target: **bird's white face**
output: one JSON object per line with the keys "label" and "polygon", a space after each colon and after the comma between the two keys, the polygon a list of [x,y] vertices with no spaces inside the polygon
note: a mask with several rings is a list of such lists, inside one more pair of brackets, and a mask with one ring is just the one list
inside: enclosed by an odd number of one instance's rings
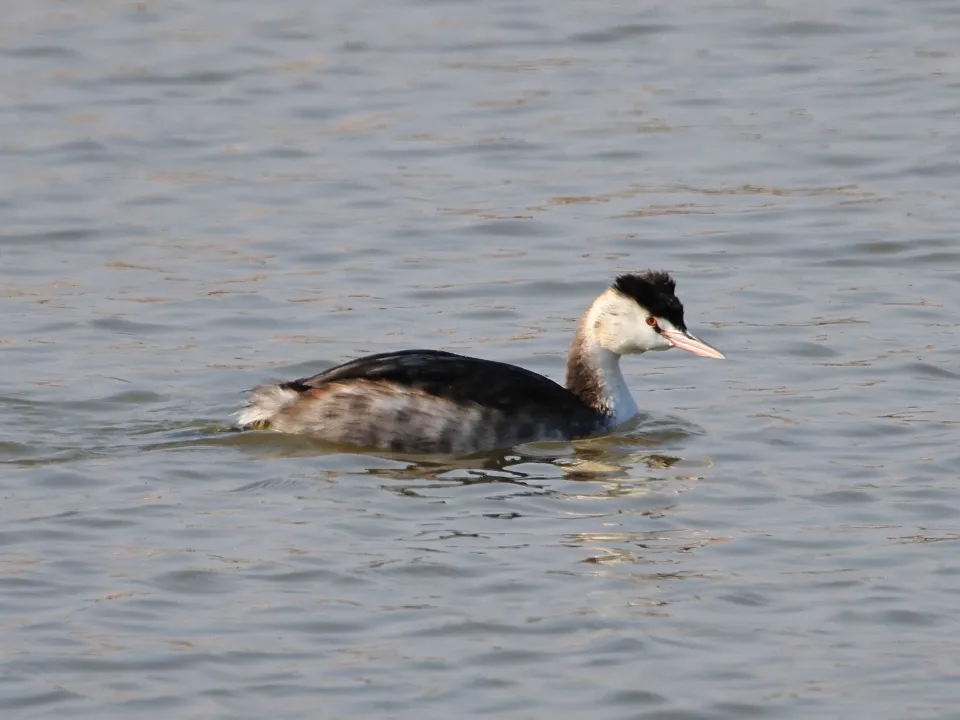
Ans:
{"label": "bird's white face", "polygon": [[665,350],[676,347],[703,357],[722,359],[726,358],[721,352],[697,338],[684,329],[679,328],[665,318],[653,315],[631,298],[609,289],[595,302],[587,319],[589,331],[599,345],[619,355],[640,353],[657,350]]}

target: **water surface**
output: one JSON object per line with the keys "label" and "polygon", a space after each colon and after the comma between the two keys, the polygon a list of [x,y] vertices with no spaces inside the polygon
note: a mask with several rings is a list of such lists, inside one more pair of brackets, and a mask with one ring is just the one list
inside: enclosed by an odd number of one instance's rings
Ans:
{"label": "water surface", "polygon": [[[960,13],[953,2],[783,3],[443,2],[125,3],[14,3],[0,29],[0,299],[0,403],[6,419],[0,441],[0,706],[10,718],[129,718],[653,718],[954,717],[960,697],[960,588],[956,362],[960,145]],[[649,267],[674,271],[690,328],[729,355],[725,364],[674,352],[624,360],[625,372],[646,416],[626,433],[573,445],[533,446],[457,462],[334,452],[299,438],[223,432],[250,386],[303,375],[368,352],[430,346],[520,364],[559,379],[574,321],[616,272]]]}

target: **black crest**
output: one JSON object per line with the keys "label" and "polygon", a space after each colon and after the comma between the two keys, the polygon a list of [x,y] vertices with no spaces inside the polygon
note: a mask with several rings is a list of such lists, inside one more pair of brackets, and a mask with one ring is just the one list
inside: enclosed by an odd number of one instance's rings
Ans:
{"label": "black crest", "polygon": [[626,274],[617,276],[612,288],[621,294],[634,300],[653,315],[667,320],[680,330],[686,330],[683,315],[683,306],[675,294],[676,282],[664,271],[648,271],[640,274]]}

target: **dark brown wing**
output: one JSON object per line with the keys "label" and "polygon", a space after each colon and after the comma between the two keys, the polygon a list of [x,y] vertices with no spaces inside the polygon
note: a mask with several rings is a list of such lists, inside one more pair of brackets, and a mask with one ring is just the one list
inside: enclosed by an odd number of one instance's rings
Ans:
{"label": "dark brown wing", "polygon": [[564,418],[569,422],[588,422],[597,420],[597,413],[564,387],[541,375],[514,365],[431,350],[407,350],[371,355],[342,364],[311,377],[288,383],[288,387],[300,391],[333,383],[360,379],[395,383],[460,403],[473,403],[511,415],[534,411]]}

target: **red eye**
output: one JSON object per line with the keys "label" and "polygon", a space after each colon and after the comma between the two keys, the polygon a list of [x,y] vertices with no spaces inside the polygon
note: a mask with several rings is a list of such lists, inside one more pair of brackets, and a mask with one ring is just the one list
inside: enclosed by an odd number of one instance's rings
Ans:
{"label": "red eye", "polygon": [[656,318],[652,316],[647,316],[646,321],[647,325],[651,327],[655,327],[657,326],[657,322]]}

